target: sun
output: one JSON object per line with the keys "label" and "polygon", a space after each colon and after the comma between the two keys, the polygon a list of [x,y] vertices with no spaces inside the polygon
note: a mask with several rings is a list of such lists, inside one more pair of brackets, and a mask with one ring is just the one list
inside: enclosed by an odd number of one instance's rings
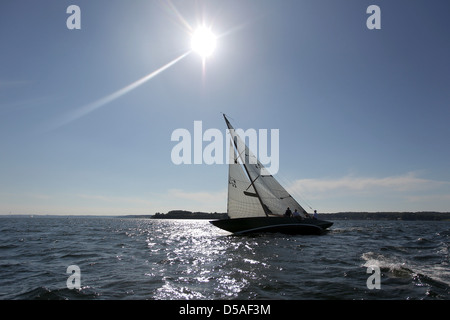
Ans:
{"label": "sun", "polygon": [[191,40],[191,44],[192,50],[196,52],[204,59],[210,56],[214,52],[216,45],[216,37],[208,27],[202,26],[197,29],[193,34]]}

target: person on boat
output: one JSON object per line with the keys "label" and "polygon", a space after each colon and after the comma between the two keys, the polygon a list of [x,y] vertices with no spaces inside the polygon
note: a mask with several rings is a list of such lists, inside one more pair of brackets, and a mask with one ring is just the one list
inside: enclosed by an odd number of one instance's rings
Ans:
{"label": "person on boat", "polygon": [[318,217],[317,210],[314,210],[313,220],[314,219],[316,219],[317,221]]}
{"label": "person on boat", "polygon": [[287,217],[291,217],[292,216],[292,212],[289,207],[288,207],[285,212],[285,216]]}
{"label": "person on boat", "polygon": [[295,209],[293,215],[295,217],[300,217],[300,214],[297,209]]}

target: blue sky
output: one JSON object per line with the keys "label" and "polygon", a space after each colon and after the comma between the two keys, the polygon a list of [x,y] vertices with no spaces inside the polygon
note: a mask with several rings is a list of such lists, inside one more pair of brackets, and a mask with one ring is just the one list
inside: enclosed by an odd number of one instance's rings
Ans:
{"label": "blue sky", "polygon": [[[0,214],[149,214],[177,209],[225,212],[226,208],[227,165],[176,165],[171,162],[172,132],[178,128],[193,130],[194,120],[202,121],[204,130],[211,128],[226,129],[221,112],[227,113],[236,128],[280,129],[280,167],[277,176],[300,202],[321,212],[354,211],[450,211],[450,62],[450,25],[448,1],[361,1],[301,0],[118,1],[111,0],[39,1],[5,0],[0,3]],[[201,58],[196,53],[190,53],[145,83],[77,119],[67,121],[73,114],[146,76],[190,50],[190,37],[186,24],[194,28],[205,20],[218,37],[216,51],[207,59],[204,71]],[[68,30],[66,8],[73,3],[81,8],[81,30]],[[381,8],[381,30],[368,30],[366,8],[373,3]]]}

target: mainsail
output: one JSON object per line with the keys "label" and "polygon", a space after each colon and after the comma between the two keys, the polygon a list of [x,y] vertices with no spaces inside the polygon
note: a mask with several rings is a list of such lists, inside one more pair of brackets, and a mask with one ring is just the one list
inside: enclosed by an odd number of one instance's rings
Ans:
{"label": "mainsail", "polygon": [[[228,214],[230,218],[282,216],[289,207],[293,213],[296,208],[301,215],[305,216],[306,212],[303,208],[278,182],[259,161],[249,149],[242,140],[224,115],[231,137],[230,142],[230,150],[228,196]],[[243,168],[245,169],[245,174]]]}
{"label": "mainsail", "polygon": [[237,156],[231,141],[230,142],[230,149],[228,189],[228,198],[227,213],[230,218],[258,217],[262,217],[266,216],[262,208],[261,204],[251,183],[244,172],[241,164]]}

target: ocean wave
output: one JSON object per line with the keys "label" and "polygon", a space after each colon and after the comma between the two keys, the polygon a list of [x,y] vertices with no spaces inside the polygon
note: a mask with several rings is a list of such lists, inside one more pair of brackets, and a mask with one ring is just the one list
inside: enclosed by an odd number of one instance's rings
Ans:
{"label": "ocean wave", "polygon": [[[21,299],[25,300],[44,299],[54,300],[105,299],[351,299],[448,299],[450,279],[448,231],[450,224],[440,223],[339,221],[330,232],[322,236],[290,236],[275,234],[242,237],[225,235],[207,221],[157,221],[149,219],[77,218],[43,219],[18,219],[7,222],[18,230],[27,230],[30,226],[38,231],[28,234],[13,232],[0,233],[0,241],[3,245],[0,284],[0,299]],[[81,290],[70,290],[66,288],[68,265],[79,265],[81,272]],[[369,290],[366,284],[369,276],[363,267],[378,266],[381,270],[381,290]]]}
{"label": "ocean wave", "polygon": [[52,289],[45,287],[41,286],[21,293],[11,299],[26,300],[75,300],[79,299],[82,300],[86,299],[88,300],[98,298],[99,294],[95,292],[92,288],[88,287],[84,287],[79,289],[67,289],[69,288]]}
{"label": "ocean wave", "polygon": [[363,253],[361,257],[365,262],[362,266],[367,268],[375,266],[380,268],[381,271],[388,273],[393,277],[409,277],[415,281],[416,281],[416,285],[426,284],[435,285],[448,291],[450,283],[450,271],[448,267],[445,263],[443,264],[429,265],[426,267],[421,266],[402,258],[394,256],[385,256],[385,255],[369,251],[370,252]]}
{"label": "ocean wave", "polygon": [[363,253],[361,257],[365,262],[362,266],[367,267],[371,267],[375,266],[379,268],[383,272],[390,272],[399,277],[405,276],[409,276],[415,272],[409,268],[406,263],[400,259],[393,257],[387,257],[381,254],[376,253],[372,252]]}

